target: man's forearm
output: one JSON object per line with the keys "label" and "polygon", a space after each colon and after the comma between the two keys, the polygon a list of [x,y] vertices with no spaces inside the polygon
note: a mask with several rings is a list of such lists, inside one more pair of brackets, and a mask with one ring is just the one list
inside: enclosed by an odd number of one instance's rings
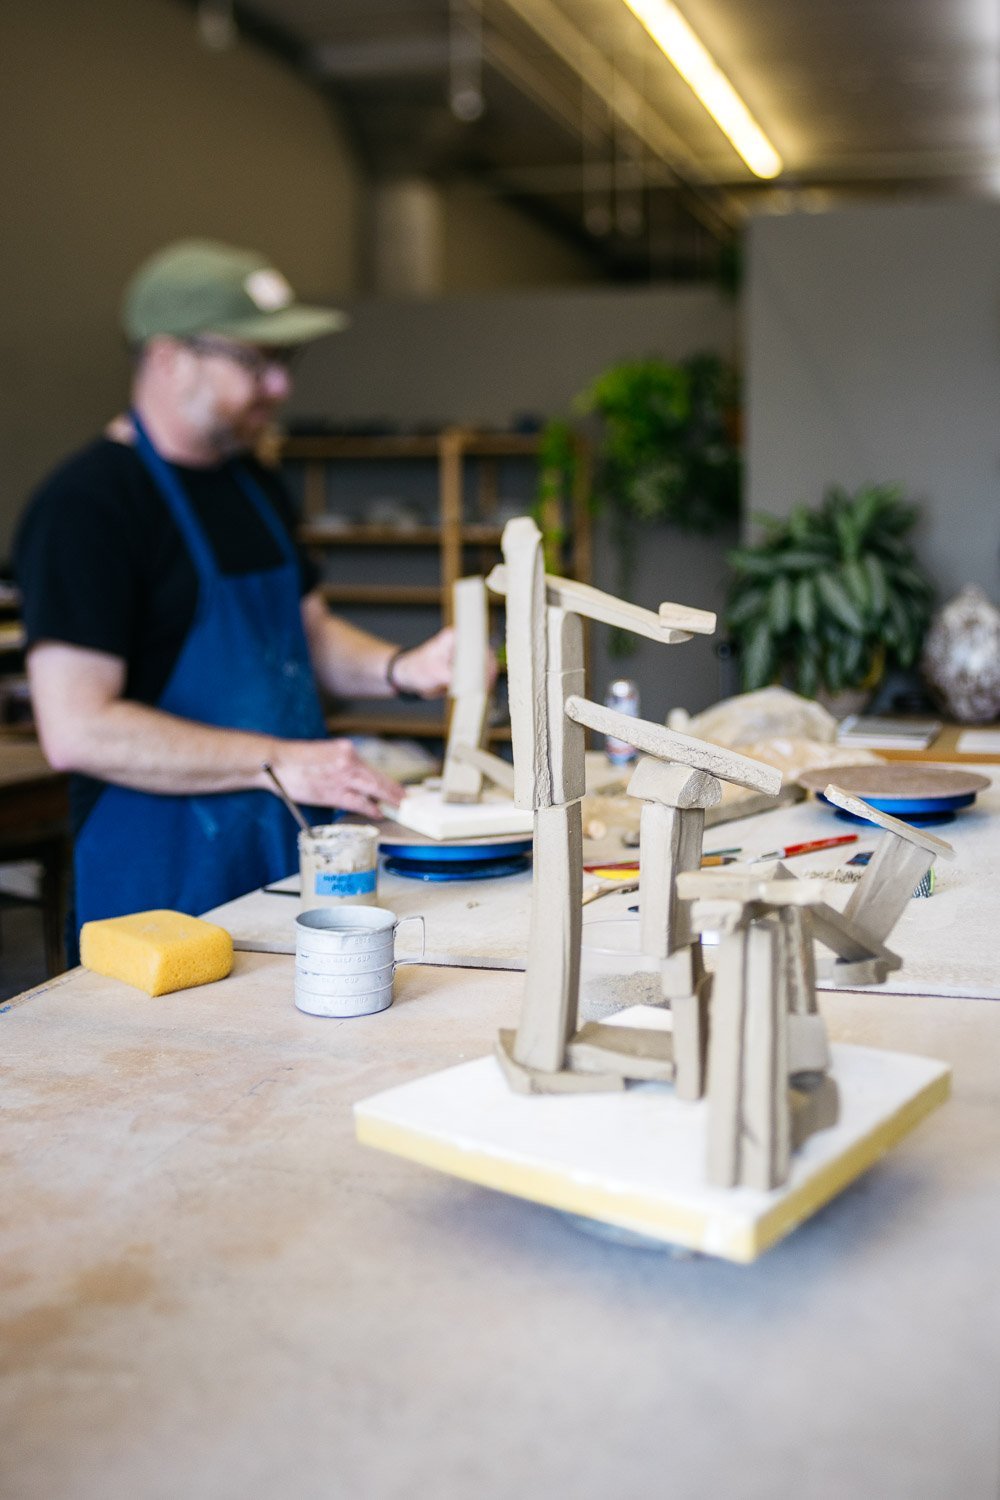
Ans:
{"label": "man's forearm", "polygon": [[395,688],[388,682],[387,669],[396,648],[393,644],[329,613],[324,603],[314,595],[304,605],[304,618],[314,672],[321,685],[334,696],[345,698],[382,698],[394,696]]}
{"label": "man's forearm", "polygon": [[349,739],[284,739],[265,734],[217,727],[185,719],[121,697],[127,668],[121,658],[55,642],[34,644],[27,658],[37,725],[45,754],[56,769],[85,773],[139,791],[185,795],[230,792],[257,788],[274,791],[261,766],[269,761],[292,799],[307,806],[342,808],[369,818],[378,816],[383,805],[399,803],[403,788],[361,761]]}
{"label": "man's forearm", "polygon": [[153,707],[125,700],[113,701],[74,725],[70,749],[52,753],[49,746],[44,747],[60,769],[76,771],[137,790],[158,793],[206,793],[270,787],[260,767],[273,758],[278,741],[264,734],[218,728],[180,718]]}
{"label": "man's forearm", "polygon": [[402,651],[393,644],[330,614],[320,593],[316,590],[303,601],[303,620],[314,672],[319,682],[330,692],[339,697],[386,698],[403,691],[429,700],[443,696],[450,682],[454,652],[454,633],[451,627],[441,630],[425,641]]}

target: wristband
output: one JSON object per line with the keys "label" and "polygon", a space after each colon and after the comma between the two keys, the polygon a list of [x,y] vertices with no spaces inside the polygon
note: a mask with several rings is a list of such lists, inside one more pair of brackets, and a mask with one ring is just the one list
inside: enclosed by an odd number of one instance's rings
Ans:
{"label": "wristband", "polygon": [[420,695],[402,687],[395,681],[394,670],[399,657],[411,649],[407,647],[398,647],[389,658],[386,668],[386,681],[398,699],[405,701],[419,701]]}

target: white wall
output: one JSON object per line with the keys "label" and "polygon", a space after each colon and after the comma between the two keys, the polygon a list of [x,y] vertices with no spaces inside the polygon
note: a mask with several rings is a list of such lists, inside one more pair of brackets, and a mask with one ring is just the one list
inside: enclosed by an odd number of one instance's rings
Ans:
{"label": "white wall", "polygon": [[979,584],[996,599],[1000,590],[1000,203],[951,201],[931,204],[882,204],[834,213],[756,219],[750,228],[747,293],[746,361],[749,511],[785,514],[801,499],[815,504],[832,481],[855,487],[867,482],[897,482],[925,508],[916,543],[922,559],[945,598],[968,580]]}

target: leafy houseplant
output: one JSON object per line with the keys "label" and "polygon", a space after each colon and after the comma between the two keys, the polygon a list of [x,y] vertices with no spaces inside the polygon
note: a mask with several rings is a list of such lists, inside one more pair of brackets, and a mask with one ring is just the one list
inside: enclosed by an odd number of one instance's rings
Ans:
{"label": "leafy houseplant", "polygon": [[[604,371],[573,403],[578,412],[597,415],[602,426],[593,501],[595,511],[608,513],[618,558],[617,592],[627,599],[641,527],[662,520],[693,531],[710,532],[720,524],[735,521],[739,508],[741,465],[732,419],[738,401],[735,371],[718,356],[703,353],[675,364],[656,359],[621,362]],[[560,487],[559,462],[565,462],[566,423],[553,422],[543,435],[543,449],[554,461],[543,469],[540,504]],[[612,654],[625,655],[635,648],[631,636],[617,635],[611,641]]]}
{"label": "leafy houseplant", "polygon": [[539,475],[533,512],[542,534],[546,572],[559,573],[561,565],[561,556],[567,533],[564,515],[571,506],[577,471],[578,453],[574,430],[567,421],[553,419],[546,424],[540,436],[538,459]]}
{"label": "leafy houseplant", "polygon": [[765,516],[756,517],[768,530],[760,545],[741,547],[728,554],[734,573],[725,619],[740,652],[744,690],[759,689],[780,673],[804,696],[813,697],[822,688],[833,694],[875,680],[889,663],[908,668],[916,662],[930,616],[933,591],[906,539],[917,518],[917,507],[904,502],[896,485],[866,486],[852,496],[837,486],[829,489],[818,511],[799,505],[785,521]]}

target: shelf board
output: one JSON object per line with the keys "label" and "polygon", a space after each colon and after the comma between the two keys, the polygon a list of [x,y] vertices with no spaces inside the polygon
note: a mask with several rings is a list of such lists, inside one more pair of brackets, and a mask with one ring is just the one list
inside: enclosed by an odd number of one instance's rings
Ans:
{"label": "shelf board", "polygon": [[19,652],[25,647],[27,640],[27,630],[21,621],[15,620],[0,622],[0,652]]}
{"label": "shelf board", "polygon": [[500,433],[473,433],[456,430],[443,434],[397,435],[358,437],[315,434],[290,436],[282,442],[282,457],[289,460],[322,460],[332,458],[357,459],[380,459],[400,457],[437,459],[445,447],[456,445],[461,453],[478,457],[530,457],[538,454],[540,434]]}
{"label": "shelf board", "polygon": [[521,456],[530,457],[537,455],[540,445],[540,434],[496,433],[498,434],[480,434],[466,438],[462,444],[462,451],[466,454],[474,456],[491,457]]}
{"label": "shelf board", "polygon": [[460,539],[464,545],[486,545],[500,547],[504,528],[486,524],[475,524],[464,524],[460,529]]}
{"label": "shelf board", "polygon": [[[447,731],[444,719],[432,719],[426,716],[383,713],[350,712],[330,715],[327,719],[327,729],[334,735],[388,734],[416,738],[445,739]],[[497,726],[489,730],[488,737],[491,741],[510,741],[511,734],[509,726]]]}
{"label": "shelf board", "polygon": [[446,731],[443,721],[432,720],[424,716],[370,713],[345,712],[327,716],[327,729],[334,735],[371,734],[395,734],[409,737],[444,738]]}
{"label": "shelf board", "polygon": [[322,584],[320,588],[324,598],[331,604],[414,605],[441,606],[443,591],[439,585],[348,584]]}
{"label": "shelf board", "polygon": [[[340,528],[328,528],[314,521],[302,524],[298,530],[299,539],[306,545],[323,546],[330,545],[366,546],[434,547],[441,546],[442,528],[434,526],[404,528],[376,525],[356,525]],[[461,528],[460,537],[463,545],[480,545],[499,546],[503,528],[477,523],[465,525]]]}
{"label": "shelf board", "polygon": [[319,434],[287,437],[281,445],[282,459],[299,460],[338,458],[375,458],[411,457],[437,458],[439,450],[439,440],[436,436],[414,435],[388,435],[380,437],[351,437]]}

